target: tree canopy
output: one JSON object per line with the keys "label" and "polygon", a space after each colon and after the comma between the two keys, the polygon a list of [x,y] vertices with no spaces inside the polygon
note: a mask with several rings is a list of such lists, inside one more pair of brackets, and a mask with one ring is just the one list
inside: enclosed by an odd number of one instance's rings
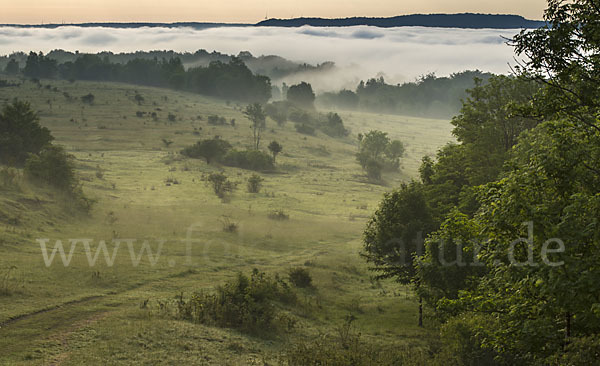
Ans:
{"label": "tree canopy", "polygon": [[38,154],[45,147],[50,144],[53,138],[49,130],[39,124],[39,118],[36,112],[32,111],[30,103],[16,100],[11,104],[5,105],[0,114],[0,162],[10,165],[23,165],[29,154]]}

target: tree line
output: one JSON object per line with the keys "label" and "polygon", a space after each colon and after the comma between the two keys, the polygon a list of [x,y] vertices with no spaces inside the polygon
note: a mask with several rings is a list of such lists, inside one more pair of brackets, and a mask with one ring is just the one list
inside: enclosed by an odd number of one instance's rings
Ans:
{"label": "tree line", "polygon": [[69,80],[111,81],[123,82],[150,86],[163,87],[194,92],[201,94],[229,100],[235,100],[245,102],[259,102],[263,103],[269,100],[271,96],[271,86],[270,79],[265,76],[253,74],[240,58],[234,57],[227,63],[220,61],[213,61],[206,67],[194,67],[186,70],[179,58],[161,59],[134,58],[123,64],[110,62],[109,58],[91,54],[80,55],[75,61],[68,61],[60,64],[55,60],[41,53],[30,52],[22,71],[25,76],[38,79],[43,78],[59,78]]}
{"label": "tree line", "polygon": [[420,77],[417,81],[394,85],[386,83],[383,77],[375,78],[360,82],[354,91],[345,89],[337,92],[328,92],[318,95],[317,104],[325,107],[352,110],[362,110],[377,113],[385,113],[437,118],[450,118],[460,110],[461,100],[467,97],[466,90],[474,87],[474,78],[485,81],[490,78],[493,74],[476,71],[464,71],[445,77],[438,77],[434,74],[430,74]]}

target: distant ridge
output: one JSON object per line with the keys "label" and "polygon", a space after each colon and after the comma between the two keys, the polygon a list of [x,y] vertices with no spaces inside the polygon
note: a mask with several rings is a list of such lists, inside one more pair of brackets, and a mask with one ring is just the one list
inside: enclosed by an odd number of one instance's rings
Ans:
{"label": "distant ridge", "polygon": [[225,27],[246,27],[259,26],[282,27],[298,27],[306,25],[317,27],[333,27],[356,26],[362,25],[388,28],[392,27],[415,26],[453,28],[492,28],[496,29],[539,28],[547,23],[540,21],[530,20],[518,15],[506,15],[464,13],[462,14],[418,14],[381,18],[358,17],[329,19],[323,18],[268,19],[255,24],[231,23],[185,22],[165,23],[143,22],[107,22],[73,23],[27,24],[0,24],[0,26],[24,28],[57,28],[65,26],[84,27],[129,28],[156,27],[171,28],[188,27],[198,29]]}
{"label": "distant ridge", "polygon": [[461,13],[463,14],[418,14],[381,18],[358,17],[329,19],[320,18],[269,19],[255,24],[259,26],[292,27],[298,27],[306,25],[317,27],[336,27],[365,25],[365,26],[388,27],[418,26],[429,27],[458,28],[473,28],[477,29],[486,28],[501,29],[530,28],[538,28],[546,24],[542,21],[529,20],[521,16],[513,15]]}

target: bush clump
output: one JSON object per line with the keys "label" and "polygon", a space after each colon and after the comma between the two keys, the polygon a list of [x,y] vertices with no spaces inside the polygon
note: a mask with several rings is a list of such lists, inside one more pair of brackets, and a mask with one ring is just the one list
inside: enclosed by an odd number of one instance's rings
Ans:
{"label": "bush clump", "polygon": [[215,115],[209,115],[207,119],[208,124],[213,125],[226,125],[227,123],[227,122],[226,118],[221,116]]}
{"label": "bush clump", "polygon": [[278,310],[275,303],[292,304],[297,301],[296,294],[287,283],[276,276],[272,278],[264,273],[254,269],[250,277],[240,273],[234,280],[216,288],[215,293],[196,293],[187,301],[182,298],[178,301],[177,314],[179,318],[202,324],[213,325],[221,327],[238,329],[247,333],[260,334],[275,329]]}
{"label": "bush clump", "polygon": [[34,180],[39,181],[57,188],[66,192],[72,192],[76,189],[77,181],[73,166],[71,162],[71,157],[66,153],[62,147],[56,146],[48,146],[37,155],[32,154],[27,160],[25,164],[25,171],[26,175]]}
{"label": "bush clump", "polygon": [[272,156],[259,150],[230,150],[224,157],[222,161],[224,165],[245,169],[259,171],[268,171],[274,169],[274,164]]}
{"label": "bush clump", "polygon": [[86,104],[92,105],[94,103],[95,97],[93,94],[89,93],[89,94],[82,96],[81,97],[81,101]]}
{"label": "bush clump", "polygon": [[206,160],[207,164],[209,164],[213,161],[220,161],[227,152],[231,147],[231,144],[228,142],[219,138],[213,138],[200,141],[193,145],[185,148],[181,151],[182,155],[192,158],[202,158]]}
{"label": "bush clump", "polygon": [[301,288],[306,288],[312,286],[312,278],[307,268],[297,267],[290,270],[289,275],[289,281],[295,286]]}
{"label": "bush clump", "polygon": [[315,128],[305,123],[298,123],[294,125],[297,132],[302,134],[309,135],[314,135],[315,133]]}
{"label": "bush clump", "polygon": [[4,106],[0,114],[0,163],[6,164],[12,166],[22,166],[30,154],[38,154],[42,149],[50,144],[53,139],[53,137],[48,129],[40,125],[37,113],[33,111],[30,104],[26,102],[16,100],[11,104]]}
{"label": "bush clump", "polygon": [[250,193],[258,193],[262,187],[262,183],[264,180],[263,178],[256,174],[252,174],[248,179],[247,184],[247,191]]}
{"label": "bush clump", "polygon": [[289,219],[289,215],[284,212],[283,210],[279,209],[273,211],[268,214],[268,218],[274,220],[281,220],[279,221],[287,220]]}
{"label": "bush clump", "polygon": [[234,182],[229,181],[227,176],[222,173],[213,173],[208,176],[207,180],[210,185],[213,189],[214,193],[220,198],[225,198],[235,190],[236,186]]}

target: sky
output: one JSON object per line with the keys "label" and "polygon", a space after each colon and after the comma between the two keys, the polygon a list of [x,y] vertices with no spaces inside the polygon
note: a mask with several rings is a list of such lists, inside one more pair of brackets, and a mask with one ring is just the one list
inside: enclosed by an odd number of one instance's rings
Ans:
{"label": "sky", "polygon": [[383,17],[417,13],[462,13],[466,12],[498,14],[518,14],[530,19],[542,19],[547,0],[366,0],[197,0],[43,0],[0,0],[0,23],[7,24],[71,23],[112,21],[119,22],[179,22],[183,21],[241,23],[255,23],[266,18],[323,17],[329,18],[357,16]]}

